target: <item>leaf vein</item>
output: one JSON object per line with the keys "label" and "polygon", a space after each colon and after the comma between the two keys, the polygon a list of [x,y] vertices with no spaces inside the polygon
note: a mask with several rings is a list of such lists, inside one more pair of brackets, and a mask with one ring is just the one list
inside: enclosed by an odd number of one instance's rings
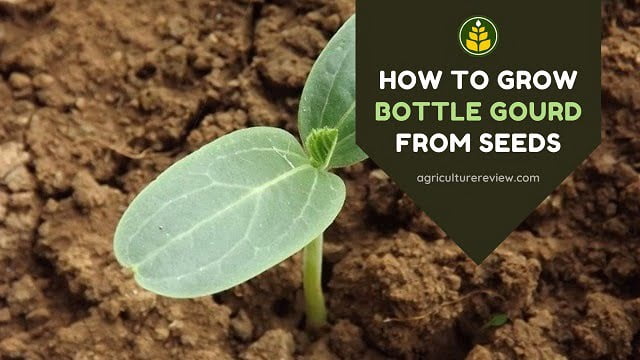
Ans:
{"label": "leaf vein", "polygon": [[340,64],[337,71],[333,74],[332,73],[333,78],[322,109],[320,115],[320,123],[324,125],[324,117],[328,103],[331,98],[331,94],[333,91],[336,82],[338,77],[337,75],[341,72],[345,64],[349,54],[348,52],[345,52],[344,56],[340,62]]}
{"label": "leaf vein", "polygon": [[301,171],[312,168],[310,165],[305,165],[292,169],[265,183],[244,194],[241,198],[195,224],[188,230],[176,235],[175,237],[151,252],[145,257],[133,266],[134,269],[139,267],[148,261],[154,258],[164,250],[177,241],[178,241],[192,233],[203,225],[214,219],[254,196],[254,195],[259,194],[266,189],[292,176]]}
{"label": "leaf vein", "polygon": [[339,141],[338,142],[336,146],[336,147],[342,143],[346,140],[350,138],[355,136],[355,132],[353,132],[343,138]]}
{"label": "leaf vein", "polygon": [[[211,166],[216,164],[214,163],[216,162],[230,157],[252,152],[268,152],[273,151],[278,148],[274,146],[270,147],[258,147],[245,149],[237,151],[213,158],[208,166],[207,173],[211,174],[210,170]],[[302,154],[282,149],[278,149],[279,152],[289,154],[287,155],[292,155],[296,156],[301,159],[306,160],[308,159]]]}
{"label": "leaf vein", "polygon": [[342,124],[353,110],[355,109],[355,100],[354,100],[349,107],[342,116],[339,120],[334,127],[337,129],[339,129],[342,125]]}
{"label": "leaf vein", "polygon": [[[127,248],[126,253],[129,254],[133,238],[137,236],[144,227],[150,223],[157,214],[171,205],[178,201],[202,191],[205,191],[213,187],[218,186],[231,188],[248,189],[252,188],[247,186],[236,184],[227,184],[211,180],[210,179],[211,183],[207,185],[193,190],[185,193],[177,197],[165,202],[160,206],[150,215],[142,222],[138,226],[135,231],[128,239]],[[210,178],[209,174],[201,174]]]}
{"label": "leaf vein", "polygon": [[[228,250],[219,258],[195,270],[186,272],[177,276],[168,276],[160,278],[153,278],[153,280],[160,281],[172,278],[179,280],[194,273],[200,272],[210,267],[221,263],[222,260],[227,257],[239,246],[245,242],[248,237],[250,230],[253,227],[255,216],[258,210],[259,203],[262,198],[261,193],[253,212],[252,218],[242,238],[236,242],[233,247]],[[317,186],[319,176],[318,172],[314,172],[314,179],[304,204],[301,208],[299,215],[290,223],[294,224],[301,220],[308,226],[308,223],[303,216],[309,206],[312,202],[311,201],[312,196]],[[287,235],[291,233],[292,226],[273,243],[278,242]],[[253,246],[254,250],[258,249],[254,246]]]}

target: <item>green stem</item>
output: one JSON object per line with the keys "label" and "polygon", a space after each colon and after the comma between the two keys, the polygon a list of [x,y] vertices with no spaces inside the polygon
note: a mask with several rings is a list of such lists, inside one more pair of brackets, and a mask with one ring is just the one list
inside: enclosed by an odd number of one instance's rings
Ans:
{"label": "green stem", "polygon": [[322,234],[304,248],[303,271],[303,282],[306,310],[307,327],[310,329],[318,329],[326,325],[327,319],[327,313],[325,305],[321,282],[322,272],[323,238]]}

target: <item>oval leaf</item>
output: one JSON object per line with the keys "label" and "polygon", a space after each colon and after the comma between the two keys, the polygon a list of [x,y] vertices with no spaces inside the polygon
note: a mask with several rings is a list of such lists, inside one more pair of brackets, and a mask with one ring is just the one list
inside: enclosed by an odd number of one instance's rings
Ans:
{"label": "oval leaf", "polygon": [[304,247],[328,227],[341,209],[345,196],[345,186],[341,179],[335,175],[312,167],[300,144],[286,131],[274,128],[257,127],[234,132],[207,145],[171,166],[137,196],[126,211],[116,229],[114,246],[117,259],[122,264],[133,269],[137,281],[142,287],[162,295],[179,298],[202,296],[222,291],[250,279],[287,258]]}
{"label": "oval leaf", "polygon": [[339,129],[338,141],[329,166],[331,168],[347,166],[366,159],[367,155],[356,145],[355,136],[355,16],[352,16],[338,31],[331,39],[316,61],[307,79],[301,98],[299,108],[299,128],[304,144],[313,130],[325,127]]}

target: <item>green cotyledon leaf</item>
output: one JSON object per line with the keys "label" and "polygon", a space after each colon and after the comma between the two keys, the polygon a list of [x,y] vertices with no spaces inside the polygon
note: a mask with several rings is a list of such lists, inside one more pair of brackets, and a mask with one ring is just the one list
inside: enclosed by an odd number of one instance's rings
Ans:
{"label": "green cotyledon leaf", "polygon": [[255,127],[238,131],[222,137],[207,145],[174,164],[151,183],[133,200],[117,227],[114,242],[115,253],[119,262],[133,270],[137,281],[142,287],[162,295],[178,298],[187,298],[211,294],[230,288],[259,274],[299,251],[328,227],[340,211],[345,199],[345,185],[337,175],[314,168],[301,146],[292,135],[282,129]]}
{"label": "green cotyledon leaf", "polygon": [[355,16],[352,16],[336,33],[331,39],[316,61],[307,79],[300,101],[298,119],[300,132],[304,143],[307,144],[307,138],[314,129],[327,128],[334,128],[339,131],[337,143],[329,164],[329,168],[344,167],[366,159],[367,155],[356,145],[355,136]]}

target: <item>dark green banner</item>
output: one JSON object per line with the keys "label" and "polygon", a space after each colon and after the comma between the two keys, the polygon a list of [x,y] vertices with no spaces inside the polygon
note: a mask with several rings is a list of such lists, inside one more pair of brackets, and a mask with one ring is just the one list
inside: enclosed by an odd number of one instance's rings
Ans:
{"label": "dark green banner", "polygon": [[383,170],[478,263],[482,262],[554,188],[578,166],[600,142],[600,3],[588,1],[565,1],[507,2],[502,0],[430,2],[418,1],[379,2],[366,0],[357,2],[357,142]]}

